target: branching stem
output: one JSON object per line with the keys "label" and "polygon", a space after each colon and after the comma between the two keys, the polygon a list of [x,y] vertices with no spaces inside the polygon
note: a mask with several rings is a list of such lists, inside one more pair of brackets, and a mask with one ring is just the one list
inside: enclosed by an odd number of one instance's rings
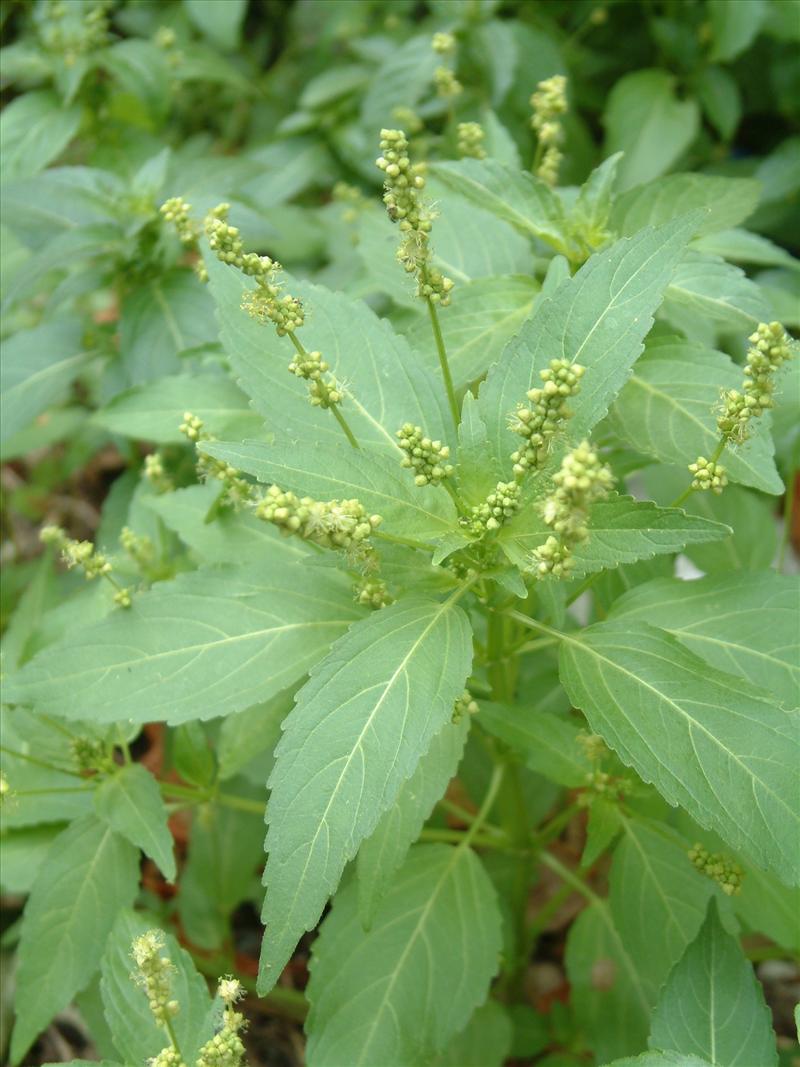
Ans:
{"label": "branching stem", "polygon": [[455,430],[458,430],[460,419],[460,411],[450,370],[444,341],[438,317],[438,313],[435,305],[430,298],[426,298],[430,318],[446,392]]}

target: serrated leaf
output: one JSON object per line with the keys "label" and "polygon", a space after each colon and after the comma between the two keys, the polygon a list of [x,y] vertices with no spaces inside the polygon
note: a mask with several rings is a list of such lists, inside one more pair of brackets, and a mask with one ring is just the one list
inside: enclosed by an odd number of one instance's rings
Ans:
{"label": "serrated leaf", "polygon": [[[715,418],[722,390],[741,387],[742,372],[727,355],[678,337],[657,339],[648,343],[645,353],[636,364],[632,375],[609,412],[609,423],[619,437],[638,451],[668,463],[680,464],[684,468],[699,456],[711,457],[720,438]],[[754,438],[741,447],[726,449],[723,462],[730,479],[772,493],[780,493],[783,487],[774,464],[772,440],[763,421],[756,429]],[[691,480],[687,471],[686,484]]]}
{"label": "serrated leaf", "polygon": [[90,715],[96,722],[161,720],[173,724],[242,710],[279,692],[298,679],[363,612],[354,605],[348,580],[334,573],[266,561],[256,565],[196,570],[135,597],[133,605],[43,651],[7,682],[7,698],[68,718]]}
{"label": "serrated leaf", "polygon": [[[439,318],[447,352],[449,366],[457,390],[463,388],[484,375],[491,364],[498,359],[505,345],[517,332],[531,311],[538,288],[534,280],[522,275],[475,279],[454,289],[451,305]],[[438,373],[439,360],[430,322],[426,316],[414,322],[406,335],[412,346],[423,355],[432,372]]]}
{"label": "serrated leaf", "polygon": [[155,779],[141,764],[128,764],[104,780],[94,792],[94,811],[100,819],[142,851],[154,861],[169,882],[175,882],[176,870],[172,837],[167,827],[167,812]]}
{"label": "serrated leaf", "polygon": [[481,702],[478,721],[487,731],[507,744],[522,758],[530,769],[561,785],[571,788],[585,785],[591,766],[585,758],[577,741],[580,724],[565,717],[533,707],[511,706]]}
{"label": "serrated leaf", "polygon": [[687,850],[661,829],[644,821],[620,814],[622,837],[614,852],[610,874],[609,903],[616,927],[642,978],[652,1008],[671,968],[694,938],[703,923],[707,902],[714,893],[714,881],[697,873],[687,855]]}
{"label": "serrated leaf", "polygon": [[365,935],[359,923],[356,886],[351,884],[338,895],[314,945],[308,994],[311,1007],[308,1023],[308,1067],[360,1067],[379,1063],[402,1067],[415,1067],[434,1051],[441,1048],[466,1024],[474,1009],[484,1000],[499,961],[501,943],[500,920],[494,890],[478,858],[468,849],[428,845],[415,846],[379,909],[372,929]]}
{"label": "serrated leaf", "polygon": [[186,441],[179,429],[185,411],[189,411],[203,421],[207,430],[216,437],[231,436],[249,437],[258,434],[264,424],[260,416],[250,410],[247,398],[226,376],[205,374],[167,376],[118,395],[107,405],[92,415],[91,422],[117,434],[164,444]]}
{"label": "serrated leaf", "polygon": [[106,940],[119,910],[131,905],[137,892],[139,877],[137,849],[93,815],[87,815],[72,823],[56,840],[34,883],[24,912],[16,978],[16,1020],[11,1041],[10,1060],[13,1065],[19,1064],[33,1041],[52,1019],[90,980],[100,961]]}
{"label": "serrated leaf", "polygon": [[[101,968],[100,988],[105,1015],[118,1053],[126,1064],[144,1063],[163,1049],[165,1037],[163,1028],[156,1023],[150,1010],[145,992],[134,984],[135,965],[131,953],[133,940],[150,930],[158,928],[158,920],[126,908],[118,914],[105,944]],[[180,1010],[172,1022],[185,1062],[193,1062],[199,1048],[214,1032],[207,1022],[211,1001],[205,980],[197,971],[189,953],[180,946],[171,934],[166,932],[164,953],[174,966],[171,976],[171,993],[180,1005]]]}
{"label": "serrated leaf", "polygon": [[287,718],[269,784],[267,863],[263,877],[267,888],[262,916],[265,926],[258,985],[265,991],[273,987],[302,933],[315,925],[347,862],[394,801],[442,726],[449,721],[470,669],[472,653],[471,633],[467,617],[452,598],[442,603],[417,599],[397,602],[355,625],[331,650],[297,695],[295,708]]}
{"label": "serrated leaf", "polygon": [[281,488],[309,495],[318,500],[357,498],[369,512],[380,515],[388,532],[429,540],[454,535],[462,545],[466,540],[457,528],[455,508],[449,495],[438,487],[417,487],[412,478],[400,465],[399,459],[347,447],[327,449],[325,466],[320,464],[320,450],[305,443],[266,445],[256,443],[232,444],[224,443],[202,444],[202,451],[223,459],[267,484],[277,483]]}
{"label": "serrated leaf", "polygon": [[737,940],[726,931],[720,921],[716,900],[711,900],[703,926],[669,976],[654,1012],[650,1040],[651,1046],[674,1049],[684,1054],[705,1057],[715,1067],[746,1067],[757,1064],[761,1067],[777,1065],[778,1059],[770,1012],[750,963],[745,957]]}
{"label": "serrated leaf", "polygon": [[[574,548],[575,575],[590,573],[666,553],[674,553],[691,544],[718,541],[728,536],[729,528],[688,514],[679,508],[661,508],[649,501],[640,501],[612,494],[608,500],[596,502],[592,507],[588,523],[589,537]],[[500,540],[503,548],[511,560],[521,567],[528,565],[531,551],[546,540],[553,530],[544,523],[537,501],[533,502],[502,532]]]}
{"label": "serrated leaf", "polygon": [[768,572],[704,578],[689,582],[671,578],[652,581],[632,590],[615,603],[610,618],[617,620],[657,620],[659,627],[673,634],[683,645],[718,669],[743,677],[756,686],[775,694],[788,709],[796,706],[800,683],[800,586],[797,577]]}
{"label": "serrated leaf", "polygon": [[599,1060],[636,1052],[645,1046],[649,1026],[650,1006],[645,984],[630,956],[614,924],[608,903],[597,896],[572,924],[568,934],[565,955],[566,972],[571,986],[571,1002],[575,1018]]}
{"label": "serrated leaf", "polygon": [[716,670],[690,652],[671,635],[637,619],[635,626],[628,622],[602,622],[561,641],[560,678],[575,706],[584,712],[593,730],[601,735],[627,765],[631,765],[644,780],[653,783],[671,805],[680,804],[702,825],[714,829],[734,848],[746,852],[758,864],[770,868],[791,885],[799,879],[793,842],[800,831],[800,818],[792,806],[800,743],[794,717],[774,706],[767,695],[735,677]]}
{"label": "serrated leaf", "polygon": [[[378,318],[366,304],[310,283],[286,278],[286,290],[302,300],[308,317],[301,336],[305,348],[319,350],[343,388],[342,411],[361,446],[373,445],[397,454],[396,430],[406,421],[423,426],[433,438],[445,438],[446,414],[442,390],[403,337],[396,335],[387,321]],[[212,259],[208,260],[211,291],[216,301],[222,341],[240,385],[266,420],[267,429],[307,441],[312,440],[335,447],[346,441],[331,412],[310,406],[306,384],[288,372],[288,365],[295,353],[287,337],[278,337],[273,328],[257,324],[241,307],[245,284],[238,273]]]}
{"label": "serrated leaf", "polygon": [[518,170],[492,159],[479,160],[464,159],[456,162],[442,162],[432,165],[431,171],[441,183],[463,198],[496,215],[525,236],[541,238],[561,253],[568,247],[563,207],[560,200],[547,184],[526,172]]}
{"label": "serrated leaf", "polygon": [[771,267],[784,267],[796,271],[800,270],[800,261],[786,250],[764,236],[739,228],[731,228],[701,237],[693,243],[693,247],[705,253],[738,263],[753,264]]}
{"label": "serrated leaf", "polygon": [[693,173],[668,175],[630,189],[615,200],[611,216],[611,226],[624,236],[628,236],[647,226],[662,225],[679,215],[700,209],[704,212],[696,231],[698,236],[715,233],[743,222],[757,208],[760,192],[759,183],[752,179]]}
{"label": "serrated leaf", "polygon": [[585,868],[591,867],[606,850],[622,830],[622,820],[619,804],[605,799],[598,795],[591,798],[586,828],[586,841],[581,858],[581,866]]}
{"label": "serrated leaf", "polygon": [[664,313],[668,318],[674,306],[699,313],[728,330],[748,333],[759,323],[770,319],[771,309],[757,285],[745,276],[743,271],[719,258],[690,250],[678,266],[666,291]]}
{"label": "serrated leaf", "polygon": [[458,723],[446,723],[434,737],[428,750],[421,758],[412,776],[404,782],[392,807],[384,813],[374,831],[362,844],[357,859],[359,912],[363,927],[368,930],[371,926],[378,906],[435,805],[441,798],[454,775],[462,755],[469,727],[469,717],[465,714]]}
{"label": "serrated leaf", "polygon": [[77,107],[64,107],[56,95],[48,91],[24,93],[13,100],[6,106],[0,119],[0,152],[3,180],[10,180],[35,174],[60,154],[78,130],[81,119],[81,110]]}
{"label": "serrated leaf", "polygon": [[475,1010],[466,1027],[449,1042],[447,1046],[432,1062],[431,1067],[502,1067],[512,1050],[512,1023],[507,1009],[495,1000],[489,1000]]}
{"label": "serrated leaf", "polygon": [[601,242],[610,216],[617,173],[622,154],[618,153],[609,157],[593,170],[586,181],[581,187],[571,215],[572,224],[582,235],[590,239],[590,245]]}
{"label": "serrated leaf", "polygon": [[625,153],[619,169],[619,187],[624,190],[656,177],[668,170],[691,144],[699,130],[699,108],[693,98],[678,99],[675,93],[676,77],[662,70],[646,69],[624,75],[614,86],[607,99],[604,117],[606,132],[606,155],[620,151]]}
{"label": "serrated leaf", "polygon": [[615,1060],[611,1063],[605,1065],[605,1067],[711,1067],[708,1061],[692,1055],[687,1056],[682,1053],[667,1051],[651,1051],[638,1056]]}
{"label": "serrated leaf", "polygon": [[478,397],[489,432],[491,448],[496,458],[510,471],[509,455],[518,447],[519,439],[508,427],[508,417],[525,398],[527,390],[540,383],[539,373],[555,358],[566,358],[587,367],[580,392],[569,405],[574,414],[567,427],[571,438],[581,440],[603,416],[628,377],[652,323],[652,318],[685,246],[696,228],[694,218],[679,218],[658,229],[646,229],[591,257],[573,277],[566,279],[551,295],[538,297],[532,314],[505,350],[501,360],[492,367]]}

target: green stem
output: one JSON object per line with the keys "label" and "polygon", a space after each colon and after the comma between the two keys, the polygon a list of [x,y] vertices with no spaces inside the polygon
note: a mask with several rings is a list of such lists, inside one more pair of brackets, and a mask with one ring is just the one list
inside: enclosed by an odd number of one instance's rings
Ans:
{"label": "green stem", "polygon": [[[419,837],[420,841],[453,843],[459,845],[463,845],[471,830],[467,832],[434,828],[421,830]],[[497,850],[502,850],[505,846],[492,838],[480,835],[470,839],[470,842],[478,847]]]}
{"label": "green stem", "polygon": [[428,296],[426,300],[443,378],[447,395],[448,402],[456,431],[458,431],[460,419],[460,411],[450,370],[444,341],[435,305]]}
{"label": "green stem", "polygon": [[550,853],[545,851],[541,853],[538,858],[541,863],[553,871],[568,885],[591,903],[598,904],[603,904],[601,898],[588,887],[582,879]]}
{"label": "green stem", "polygon": [[603,571],[598,571],[587,577],[567,599],[565,607],[573,603],[597,581]]}
{"label": "green stem", "polygon": [[[673,508],[679,506],[685,502],[695,490],[691,484],[668,506]],[[723,436],[718,443],[709,461],[711,463],[716,463],[720,458],[726,446],[726,440]]]}
{"label": "green stem", "polygon": [[371,536],[377,539],[385,542],[404,546],[428,552],[431,552],[432,546],[424,542],[409,538],[398,536],[378,529],[373,531]]}
{"label": "green stem", "polygon": [[266,806],[266,801],[259,801],[230,794],[224,793],[217,793],[211,799],[226,807],[237,810],[263,816]]}
{"label": "green stem", "polygon": [[469,509],[460,496],[457,490],[448,478],[445,478],[441,483],[453,500],[456,507],[460,514],[465,515],[469,512]]}
{"label": "green stem", "polygon": [[[338,405],[332,404],[329,409],[333,414],[346,436],[348,441],[353,448],[360,449],[359,444],[348,424],[344,416],[339,409]],[[298,354],[307,358],[308,352],[302,344],[297,338],[294,333],[290,331],[288,335]]]}
{"label": "green stem", "polygon": [[87,785],[85,786],[63,787],[57,787],[29,790],[17,790],[12,787],[11,794],[12,797],[26,797],[47,795],[54,794],[66,794],[79,793],[93,791],[94,785]]}
{"label": "green stem", "polygon": [[580,809],[578,803],[573,803],[560,811],[532,836],[535,848],[542,849],[548,843],[560,834],[563,829],[569,824]]}
{"label": "green stem", "polygon": [[507,612],[508,617],[512,618],[526,626],[538,631],[558,641],[563,641],[567,636],[562,632],[524,614],[515,610],[511,610]]}
{"label": "green stem", "polygon": [[164,1019],[164,1027],[168,1035],[171,1044],[181,1063],[183,1062],[183,1058],[171,1020],[168,1017]]}
{"label": "green stem", "polygon": [[[472,825],[462,839],[459,846],[466,849],[476,838],[478,832],[486,821],[495,803],[507,769],[505,764],[497,764],[494,768],[488,789],[478,812]],[[487,847],[498,847],[494,842]]]}
{"label": "green stem", "polygon": [[798,471],[793,468],[789,469],[787,489],[784,498],[784,512],[783,527],[777,562],[777,572],[782,572],[787,549],[790,540],[798,475]]}

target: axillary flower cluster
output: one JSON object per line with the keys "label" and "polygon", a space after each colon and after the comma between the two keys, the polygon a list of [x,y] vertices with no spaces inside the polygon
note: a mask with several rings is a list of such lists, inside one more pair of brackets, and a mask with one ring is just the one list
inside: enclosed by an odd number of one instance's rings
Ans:
{"label": "axillary flower cluster", "polygon": [[40,540],[43,544],[56,546],[60,551],[61,559],[69,569],[80,568],[84,573],[86,579],[90,581],[98,577],[105,577],[115,589],[114,602],[121,607],[130,607],[132,601],[130,588],[121,587],[112,575],[112,564],[105,554],[98,551],[94,543],[86,540],[80,541],[69,537],[61,527],[53,525],[46,525],[40,531]]}
{"label": "axillary flower cluster", "polygon": [[696,843],[688,852],[688,857],[696,869],[701,873],[717,882],[725,894],[729,896],[737,895],[741,892],[741,888],[744,875],[742,868],[734,861],[720,853],[711,853],[700,843]]}
{"label": "axillary flower cluster", "polygon": [[782,365],[791,358],[792,354],[787,335],[779,322],[761,323],[748,339],[750,344],[744,369],[744,380],[741,391],[733,389],[723,393],[722,399],[723,409],[718,420],[718,427],[725,441],[735,444],[743,443],[751,434],[751,420],[761,416],[774,405],[775,375]]}
{"label": "axillary flower cluster", "polygon": [[342,549],[353,552],[366,549],[368,540],[381,521],[381,516],[369,515],[357,499],[347,500],[317,501],[309,497],[298,498],[294,493],[285,491],[272,484],[255,508],[256,516],[277,526],[286,534],[294,534],[323,548]]}
{"label": "axillary flower cluster", "polygon": [[563,75],[556,75],[540,82],[529,100],[533,111],[531,124],[538,137],[536,157],[534,169],[537,176],[551,186],[556,184],[562,156],[559,146],[564,138],[561,117],[567,110],[566,90],[567,80]]}

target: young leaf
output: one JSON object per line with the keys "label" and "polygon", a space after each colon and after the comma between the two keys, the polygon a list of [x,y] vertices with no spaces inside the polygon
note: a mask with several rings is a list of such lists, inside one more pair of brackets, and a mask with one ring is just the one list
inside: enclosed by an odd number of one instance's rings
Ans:
{"label": "young leaf", "polygon": [[379,909],[372,929],[365,935],[359,922],[356,886],[351,884],[338,894],[313,949],[308,996],[312,1006],[308,1021],[308,1062],[315,1067],[369,1067],[377,1063],[403,1067],[414,1067],[442,1047],[465,1026],[475,1008],[485,1000],[491,978],[496,971],[501,943],[500,920],[494,890],[477,856],[469,849],[435,845],[415,846]]}
{"label": "young leaf", "polygon": [[412,776],[404,782],[392,807],[384,813],[374,831],[362,844],[357,859],[359,912],[363,926],[368,930],[371,926],[378,906],[435,805],[442,797],[459,764],[469,728],[469,716],[465,714],[457,723],[447,722],[434,737],[428,750],[420,759]]}
{"label": "young leaf", "polygon": [[[589,538],[575,547],[575,575],[590,573],[666,553],[674,553],[691,544],[718,541],[728,536],[729,528],[685,513],[680,508],[660,508],[648,501],[636,501],[630,497],[612,495],[609,499],[593,505],[588,523]],[[533,502],[500,535],[501,545],[511,560],[520,566],[525,566],[533,549],[544,542],[552,531],[544,522],[537,502]]]}
{"label": "young leaf", "polygon": [[716,900],[709,901],[707,916],[699,933],[676,965],[663,989],[653,1015],[650,1043],[652,1047],[669,1048],[684,1054],[704,1057],[715,1067],[746,1067],[757,1064],[761,1067],[777,1065],[778,1059],[770,1013],[750,963],[745,957],[737,940],[726,931],[720,921]]}
{"label": "young leaf", "polygon": [[541,238],[560,252],[565,252],[567,244],[563,206],[555,193],[546,183],[523,171],[516,170],[495,160],[462,159],[456,162],[443,162],[433,165],[431,169],[440,182],[457,194],[485,210],[489,210],[525,236]]}
{"label": "young leaf", "polygon": [[73,822],[56,840],[34,883],[23,917],[16,984],[17,990],[17,1016],[11,1040],[10,1061],[15,1065],[20,1063],[33,1041],[52,1019],[91,978],[100,961],[107,937],[120,909],[131,906],[137,893],[139,877],[137,849],[93,815],[87,815]]}
{"label": "young leaf", "polygon": [[153,860],[169,882],[175,882],[176,870],[172,837],[167,827],[167,813],[157,783],[151,774],[140,764],[128,764],[102,782],[94,794],[94,805],[97,816]]}
{"label": "young leaf", "polygon": [[191,22],[213,43],[224,51],[232,51],[237,45],[240,39],[242,23],[247,11],[247,0],[184,0],[183,6]]}
{"label": "young leaf", "polygon": [[341,575],[289,565],[278,560],[234,568],[209,568],[182,575],[134,598],[133,605],[43,651],[7,682],[7,698],[68,718],[84,717],[89,709],[95,722],[126,720],[145,722],[160,719],[172,724],[241,710],[280,691],[299,678],[363,612],[354,605],[348,583]]}
{"label": "young leaf", "polygon": [[610,614],[613,620],[657,620],[660,628],[673,634],[683,645],[718,669],[743,677],[756,686],[776,694],[787,709],[796,706],[800,682],[800,633],[797,608],[800,601],[800,587],[796,576],[785,576],[769,571],[763,573],[708,577],[689,582],[676,579],[661,579],[638,586],[615,603]]}
{"label": "young leaf", "polygon": [[528,389],[541,384],[539,374],[554,357],[567,358],[588,368],[579,393],[569,405],[574,413],[569,423],[569,435],[578,441],[602,418],[629,375],[675,267],[696,226],[696,217],[682,217],[656,229],[648,228],[591,257],[574,276],[564,281],[550,296],[537,299],[533,313],[507,347],[501,360],[492,367],[478,397],[495,457],[510,469],[509,455],[518,447],[519,438],[508,428],[508,417],[525,398]]}
{"label": "young leaf", "polygon": [[562,641],[559,675],[575,706],[584,711],[591,726],[645,781],[652,782],[671,804],[681,804],[698,822],[717,831],[733,848],[741,849],[792,885],[800,878],[793,843],[800,828],[800,817],[794,808],[796,768],[800,753],[795,717],[774,706],[761,691],[736,678],[713,669],[668,634],[638,620],[600,623]]}
{"label": "young leaf", "polygon": [[[126,1064],[141,1063],[156,1055],[165,1046],[164,1029],[156,1023],[150,1010],[146,994],[134,984],[135,965],[131,952],[133,940],[159,925],[156,920],[126,908],[120,911],[105,943],[101,969],[100,988],[106,1019],[110,1026],[115,1047]],[[181,1008],[172,1023],[186,1063],[192,1063],[199,1048],[213,1033],[207,1021],[211,1004],[206,982],[197,971],[189,953],[180,947],[173,935],[166,933],[164,953],[175,967],[171,977],[171,993]]]}
{"label": "young leaf", "polygon": [[[609,412],[608,420],[615,433],[637,451],[654,457],[665,463],[686,465],[701,455],[708,457],[713,454],[719,440],[715,410],[719,407],[721,390],[741,387],[742,371],[726,355],[685,339],[676,338],[658,338],[648,343],[644,354]],[[770,493],[780,493],[783,487],[772,457],[774,447],[767,426],[757,428],[754,438],[743,447],[726,449],[723,462],[730,479]]]}
{"label": "young leaf", "polygon": [[753,179],[693,173],[668,175],[629,190],[616,199],[611,214],[611,226],[623,236],[630,236],[646,226],[663,225],[679,215],[701,209],[703,214],[696,231],[698,236],[717,232],[742,223],[757,208],[760,192],[759,183]]}
{"label": "young leaf", "polygon": [[644,69],[624,75],[615,85],[608,96],[604,118],[606,130],[606,153],[625,152],[619,170],[619,187],[624,190],[658,176],[670,168],[690,145],[699,131],[699,108],[693,98],[678,99],[675,93],[675,79],[672,74],[656,69]]}
{"label": "young leaf", "polygon": [[708,9],[711,21],[712,41],[711,60],[729,62],[747,48],[755,38],[768,14],[768,9],[765,0],[750,0],[745,4],[736,4],[732,5],[721,0],[709,0]]}
{"label": "young leaf", "polygon": [[264,992],[273,987],[301,934],[315,925],[347,862],[391,806],[439,730],[449,721],[470,669],[472,650],[471,633],[467,617],[451,598],[441,603],[416,599],[398,602],[353,626],[311,674],[286,722],[269,785],[266,885],[263,919],[266,927],[261,957],[259,983]]}
{"label": "young leaf", "polygon": [[512,1050],[512,1025],[507,1009],[495,1000],[490,1000],[476,1009],[466,1027],[451,1040],[443,1051],[432,1062],[431,1067],[502,1067]]}
{"label": "young leaf", "polygon": [[477,399],[471,392],[467,392],[463,399],[459,432],[457,474],[459,490],[462,497],[468,504],[475,505],[482,503],[501,479],[502,471],[487,449],[487,432]]}
{"label": "young leaf", "polygon": [[580,725],[573,720],[533,707],[511,706],[481,702],[478,721],[487,731],[507,744],[522,758],[530,769],[561,785],[571,788],[584,786],[591,767],[585,758],[577,740]]}

